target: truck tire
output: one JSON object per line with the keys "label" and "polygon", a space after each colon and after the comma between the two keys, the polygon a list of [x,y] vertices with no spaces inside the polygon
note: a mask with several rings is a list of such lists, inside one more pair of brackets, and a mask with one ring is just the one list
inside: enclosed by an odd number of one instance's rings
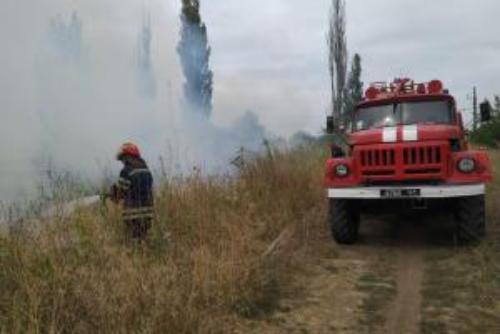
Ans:
{"label": "truck tire", "polygon": [[476,243],[480,241],[485,237],[486,230],[485,200],[484,195],[477,196],[465,197],[457,199],[456,206],[456,231],[459,243]]}
{"label": "truck tire", "polygon": [[330,199],[329,204],[329,222],[333,238],[340,244],[346,244],[348,245],[353,244],[358,240],[360,219],[360,215],[353,201],[341,199]]}

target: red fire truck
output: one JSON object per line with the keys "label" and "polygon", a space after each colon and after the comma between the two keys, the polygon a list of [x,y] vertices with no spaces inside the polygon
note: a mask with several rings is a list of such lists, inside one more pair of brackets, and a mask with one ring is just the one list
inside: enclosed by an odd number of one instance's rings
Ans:
{"label": "red fire truck", "polygon": [[[361,212],[370,206],[394,208],[405,207],[422,209],[437,205],[453,212],[456,220],[456,234],[460,241],[467,242],[479,240],[485,235],[485,184],[492,179],[490,162],[486,151],[469,149],[461,113],[457,109],[455,100],[443,86],[442,81],[436,80],[425,83],[416,83],[409,79],[397,79],[391,83],[374,83],[368,88],[362,101],[357,105],[349,127],[346,153],[338,155],[338,148],[326,162],[325,181],[329,199],[329,221],[334,239],[340,244],[352,244],[357,242]],[[333,119],[329,117],[327,128],[333,131]]]}

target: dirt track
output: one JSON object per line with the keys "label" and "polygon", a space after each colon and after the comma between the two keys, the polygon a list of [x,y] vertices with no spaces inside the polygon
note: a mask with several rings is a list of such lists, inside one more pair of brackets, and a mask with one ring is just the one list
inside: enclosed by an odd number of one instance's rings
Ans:
{"label": "dirt track", "polygon": [[[395,333],[500,333],[500,213],[499,209],[500,185],[497,181],[488,186],[487,205],[488,237],[481,245],[474,247],[457,247],[453,236],[454,224],[450,215],[416,212],[410,212],[405,215],[379,217],[363,217],[360,242],[353,246],[338,246],[332,240],[324,223],[314,227],[306,256],[298,260],[299,266],[304,268],[303,274],[294,275],[296,292],[283,297],[281,307],[266,320],[252,323],[252,329],[244,332],[261,333]],[[498,151],[492,151],[496,180],[500,177],[500,156]]]}
{"label": "dirt track", "polygon": [[[303,274],[296,277],[295,285],[297,292],[281,301],[280,309],[268,320],[254,328],[251,332],[271,333],[420,333],[422,301],[421,291],[423,283],[425,266],[424,257],[426,250],[430,246],[426,239],[424,221],[434,220],[434,217],[422,217],[418,216],[407,216],[368,218],[363,219],[360,242],[353,246],[337,246],[330,238],[327,231],[312,242],[314,248]],[[453,237],[449,234],[445,234],[444,238]]]}
{"label": "dirt track", "polygon": [[386,333],[419,333],[420,316],[422,299],[421,293],[424,273],[424,266],[423,255],[424,251],[423,246],[425,243],[421,229],[414,225],[406,227],[399,236],[399,244],[396,265],[396,272],[397,294],[387,313]]}

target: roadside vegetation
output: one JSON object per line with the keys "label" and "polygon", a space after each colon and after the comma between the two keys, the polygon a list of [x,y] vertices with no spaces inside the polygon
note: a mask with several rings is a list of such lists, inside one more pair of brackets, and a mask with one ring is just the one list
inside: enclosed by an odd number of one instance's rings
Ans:
{"label": "roadside vegetation", "polygon": [[[327,304],[337,305],[342,300],[352,300],[351,317],[359,317],[358,329],[368,331],[379,329],[387,322],[387,311],[398,290],[394,267],[400,249],[390,231],[380,231],[381,227],[390,228],[390,224],[370,224],[367,239],[370,243],[347,248],[335,246],[326,229],[326,202],[321,184],[326,150],[311,145],[288,151],[278,151],[270,148],[262,155],[239,162],[237,175],[222,177],[203,177],[197,170],[188,176],[165,180],[158,186],[156,196],[157,218],[148,241],[138,246],[125,243],[119,210],[110,204],[83,208],[69,216],[55,214],[52,219],[43,218],[36,222],[26,221],[0,234],[0,333],[68,332],[79,333],[142,332],[207,333],[260,332],[262,326],[276,326],[272,321],[286,316],[285,305],[301,305],[305,317],[309,309],[302,299],[305,290],[312,294],[311,308],[322,293],[305,289],[301,284],[311,284],[312,274],[325,262],[329,268],[322,271],[324,277],[315,283],[318,289],[333,286],[353,287],[348,291],[336,290]],[[442,224],[429,221],[426,235],[435,240],[423,241],[425,261],[421,329],[425,333],[472,332],[483,333],[496,332],[500,324],[500,210],[498,203],[500,192],[500,151],[491,150],[496,179],[488,189],[489,238],[479,246],[467,248],[456,247],[450,235],[451,227],[444,227],[442,236],[429,229]],[[356,268],[343,268],[351,262]]]}
{"label": "roadside vegetation", "polygon": [[490,147],[496,148],[500,147],[500,115],[488,123],[484,125],[478,130],[472,134],[471,138],[476,144],[486,145]]}
{"label": "roadside vegetation", "polygon": [[[128,245],[124,240],[118,210],[109,205],[81,209],[69,217],[62,216],[33,224],[26,223],[0,237],[0,332],[11,333],[56,332],[89,333],[133,332],[196,333],[231,332],[241,319],[257,319],[271,314],[281,295],[286,292],[293,264],[291,253],[283,251],[284,238],[278,243],[272,243],[284,230],[306,231],[309,224],[323,224],[323,221],[310,221],[310,217],[318,217],[317,212],[324,212],[324,195],[321,187],[323,158],[319,149],[303,147],[289,152],[280,152],[269,149],[267,153],[243,164],[237,177],[202,177],[195,171],[191,176],[165,181],[158,189],[156,201],[157,219],[148,241],[141,245]],[[304,238],[294,238],[294,242],[306,242]]]}
{"label": "roadside vegetation", "polygon": [[494,168],[495,180],[489,187],[487,197],[488,229],[488,237],[480,246],[468,248],[458,248],[451,244],[435,244],[427,254],[427,266],[423,291],[422,333],[491,333],[498,332],[500,328],[500,256],[500,210],[499,206],[500,190],[500,151],[490,151]]}
{"label": "roadside vegetation", "polygon": [[500,148],[500,96],[495,96],[494,101],[494,105],[492,109],[492,119],[488,122],[482,125],[481,127],[471,134],[471,140],[477,144],[486,145],[493,148]]}
{"label": "roadside vegetation", "polygon": [[363,316],[360,321],[360,328],[363,328],[362,332],[371,333],[375,333],[383,327],[387,319],[387,313],[388,307],[393,300],[397,292],[397,283],[395,282],[393,262],[395,258],[393,250],[383,249],[374,261],[374,265],[370,266],[367,271],[362,274],[358,279],[356,287],[360,291],[364,293],[361,308]]}

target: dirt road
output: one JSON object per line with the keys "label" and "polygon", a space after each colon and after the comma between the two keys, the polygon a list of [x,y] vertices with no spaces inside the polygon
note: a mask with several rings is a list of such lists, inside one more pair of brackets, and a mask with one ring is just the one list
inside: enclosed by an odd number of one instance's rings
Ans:
{"label": "dirt road", "polygon": [[420,314],[422,298],[421,294],[424,272],[424,264],[423,257],[425,241],[422,230],[415,222],[411,222],[410,225],[403,229],[399,236],[399,244],[395,270],[397,294],[390,306],[387,315],[387,321],[385,327],[387,333],[420,333]]}
{"label": "dirt road", "polygon": [[[338,246],[331,239],[325,223],[314,226],[307,254],[297,261],[304,271],[294,276],[294,290],[283,297],[279,308],[266,319],[252,323],[251,329],[245,332],[264,333],[383,333],[500,333],[500,212],[499,207],[500,185],[498,181],[488,186],[487,201],[487,239],[476,247],[457,247],[453,237],[454,223],[450,216],[421,212],[410,212],[406,215],[362,218],[360,242],[353,246]],[[491,151],[497,181],[500,176],[499,151]]]}
{"label": "dirt road", "polygon": [[354,246],[338,246],[331,239],[327,231],[318,234],[312,242],[312,249],[303,272],[294,279],[295,292],[281,301],[279,309],[266,321],[254,326],[251,332],[270,333],[421,333],[422,288],[424,281],[425,264],[424,258],[429,245],[426,238],[424,222],[434,217],[412,216],[365,218],[362,225],[360,242]]}

